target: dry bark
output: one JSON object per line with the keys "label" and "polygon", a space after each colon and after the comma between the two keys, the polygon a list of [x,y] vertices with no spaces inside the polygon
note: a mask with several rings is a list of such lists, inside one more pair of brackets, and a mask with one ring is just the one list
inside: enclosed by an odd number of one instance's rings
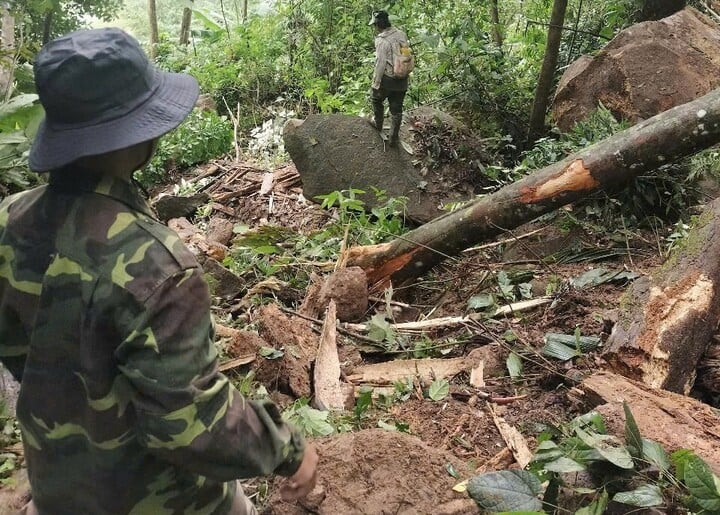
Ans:
{"label": "dry bark", "polygon": [[720,201],[714,201],[699,219],[685,246],[675,252],[656,275],[635,281],[621,302],[622,313],[606,344],[604,355],[613,370],[654,387],[687,394],[693,386],[697,365],[710,344],[720,318],[720,262],[717,258],[720,253]]}
{"label": "dry bark", "polygon": [[609,372],[598,372],[585,379],[579,388],[585,400],[602,414],[611,433],[622,437],[624,433],[624,418],[623,401],[627,402],[631,410],[643,437],[658,442],[670,453],[680,449],[692,449],[709,464],[716,474],[720,472],[720,418],[710,406],[694,399],[671,392],[656,389]]}
{"label": "dry bark", "polygon": [[702,97],[660,114],[549,166],[535,172],[522,180],[507,186],[492,194],[474,201],[456,211],[443,215],[397,239],[384,244],[350,248],[347,265],[361,266],[368,276],[368,283],[376,288],[384,286],[391,282],[396,285],[408,284],[446,258],[457,254],[466,248],[493,237],[565,205],[582,199],[598,191],[619,189],[640,174],[647,174],[663,165],[695,153],[720,141],[720,88]]}

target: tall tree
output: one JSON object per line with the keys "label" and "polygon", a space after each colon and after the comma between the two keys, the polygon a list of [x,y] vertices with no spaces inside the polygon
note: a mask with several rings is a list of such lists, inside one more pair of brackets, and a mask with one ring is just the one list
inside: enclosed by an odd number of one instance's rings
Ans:
{"label": "tall tree", "polygon": [[153,60],[157,57],[157,46],[159,42],[159,35],[157,13],[156,0],[148,0],[147,6],[148,10],[148,17],[150,29],[150,55]]}
{"label": "tall tree", "polygon": [[181,45],[186,45],[189,43],[190,27],[192,19],[192,8],[188,6],[183,9],[183,13],[180,32],[180,37],[179,41]]}
{"label": "tall tree", "polygon": [[502,48],[503,44],[503,39],[499,16],[498,4],[498,0],[491,0],[490,5],[490,14],[492,25],[492,34],[493,40],[498,48]]}
{"label": "tall tree", "polygon": [[528,142],[533,143],[543,131],[546,113],[550,100],[550,94],[552,89],[559,53],[563,26],[567,8],[568,0],[554,0],[545,52],[536,90],[530,119],[528,135]]}
{"label": "tall tree", "polygon": [[14,77],[14,69],[15,61],[14,57],[15,47],[15,40],[14,36],[15,28],[15,19],[9,8],[8,2],[3,2],[0,6],[1,26],[0,53],[1,51],[0,66],[0,99],[8,99],[12,92],[12,88]]}

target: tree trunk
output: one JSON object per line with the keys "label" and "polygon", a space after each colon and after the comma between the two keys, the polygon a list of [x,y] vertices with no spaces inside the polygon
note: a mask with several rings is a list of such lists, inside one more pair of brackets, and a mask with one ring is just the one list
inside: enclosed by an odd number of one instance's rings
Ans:
{"label": "tree trunk", "polygon": [[43,25],[43,38],[42,40],[43,44],[49,43],[51,36],[52,21],[54,13],[54,8],[52,8],[46,13]]}
{"label": "tree trunk", "polygon": [[529,125],[528,140],[532,144],[543,131],[547,109],[550,102],[550,95],[553,84],[559,53],[562,32],[568,0],[554,0],[547,40],[546,48],[537,86]]}
{"label": "tree trunk", "polygon": [[248,0],[243,0],[242,9],[242,24],[246,23],[248,15]]}
{"label": "tree trunk", "polygon": [[148,17],[150,28],[150,55],[151,59],[155,59],[157,56],[157,46],[159,42],[159,35],[157,15],[156,0],[148,0],[147,9],[148,7]]}
{"label": "tree trunk", "polygon": [[348,258],[348,266],[361,266],[368,276],[368,284],[376,288],[392,283],[396,285],[407,284],[446,258],[457,254],[464,249],[516,227],[567,204],[580,200],[598,191],[618,189],[639,175],[718,143],[720,139],[720,88],[700,98],[662,113],[532,174],[489,195],[479,199],[456,211],[443,215],[395,240],[379,245],[350,248]]}
{"label": "tree trunk", "polygon": [[622,401],[627,402],[637,423],[641,436],[660,443],[668,453],[681,449],[691,449],[699,456],[706,461],[716,474],[720,473],[720,418],[710,406],[697,400],[674,393],[655,389],[641,383],[636,383],[621,376],[608,372],[598,372],[585,379],[575,391],[581,393],[587,409],[596,409],[603,417],[610,433],[624,439],[624,412]]}
{"label": "tree trunk", "polygon": [[183,13],[180,32],[180,37],[179,41],[181,45],[186,45],[189,43],[190,27],[192,19],[192,9],[187,7],[183,9]]}
{"label": "tree trunk", "polygon": [[15,47],[14,40],[15,22],[15,18],[10,12],[6,3],[0,9],[0,13],[2,18],[1,25],[2,34],[0,42],[1,46],[2,57],[0,65],[0,98],[7,100],[11,96],[14,77],[14,71],[15,61],[14,57]]}
{"label": "tree trunk", "polygon": [[651,277],[635,281],[622,302],[622,318],[615,326],[605,346],[604,356],[613,370],[626,376],[643,382],[653,387],[688,394],[693,385],[697,366],[710,343],[720,319],[720,262],[717,258],[720,253],[720,200],[716,200],[702,215],[682,248],[674,253],[657,274]]}
{"label": "tree trunk", "polygon": [[499,18],[498,0],[491,0],[490,5],[490,13],[492,25],[492,34],[493,40],[498,48],[502,48],[503,44],[503,40],[501,26]]}

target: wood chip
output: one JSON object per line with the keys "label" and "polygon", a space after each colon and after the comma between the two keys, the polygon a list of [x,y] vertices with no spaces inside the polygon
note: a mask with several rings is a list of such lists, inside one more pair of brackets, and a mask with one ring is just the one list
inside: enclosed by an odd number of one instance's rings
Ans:
{"label": "wood chip", "polygon": [[353,374],[346,378],[351,382],[357,384],[384,385],[391,384],[409,377],[419,377],[424,383],[429,383],[435,380],[450,378],[464,371],[470,370],[473,365],[473,360],[464,357],[462,358],[440,359],[420,359],[398,360],[375,364],[356,367]]}
{"label": "wood chip", "polygon": [[486,385],[484,381],[484,361],[481,360],[478,365],[472,368],[469,381],[470,385],[476,388],[484,388]]}
{"label": "wood chip", "polygon": [[509,424],[501,417],[496,414],[492,405],[488,404],[487,407],[493,419],[495,425],[506,444],[512,453],[519,466],[523,469],[533,460],[533,454],[528,445],[523,435],[514,427]]}

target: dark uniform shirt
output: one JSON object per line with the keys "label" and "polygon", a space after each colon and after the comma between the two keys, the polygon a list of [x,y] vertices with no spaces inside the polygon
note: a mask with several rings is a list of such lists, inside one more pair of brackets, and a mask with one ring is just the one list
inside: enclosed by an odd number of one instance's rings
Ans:
{"label": "dark uniform shirt", "polygon": [[74,169],[54,173],[49,185],[14,195],[0,203],[0,359],[22,383],[17,409],[34,501],[41,514],[227,514],[235,494],[235,479],[274,473],[290,475],[298,469],[305,445],[301,436],[282,421],[273,403],[246,401],[218,370],[209,292],[200,266],[175,233],[154,219],[151,210],[132,184],[116,179],[87,176]]}

